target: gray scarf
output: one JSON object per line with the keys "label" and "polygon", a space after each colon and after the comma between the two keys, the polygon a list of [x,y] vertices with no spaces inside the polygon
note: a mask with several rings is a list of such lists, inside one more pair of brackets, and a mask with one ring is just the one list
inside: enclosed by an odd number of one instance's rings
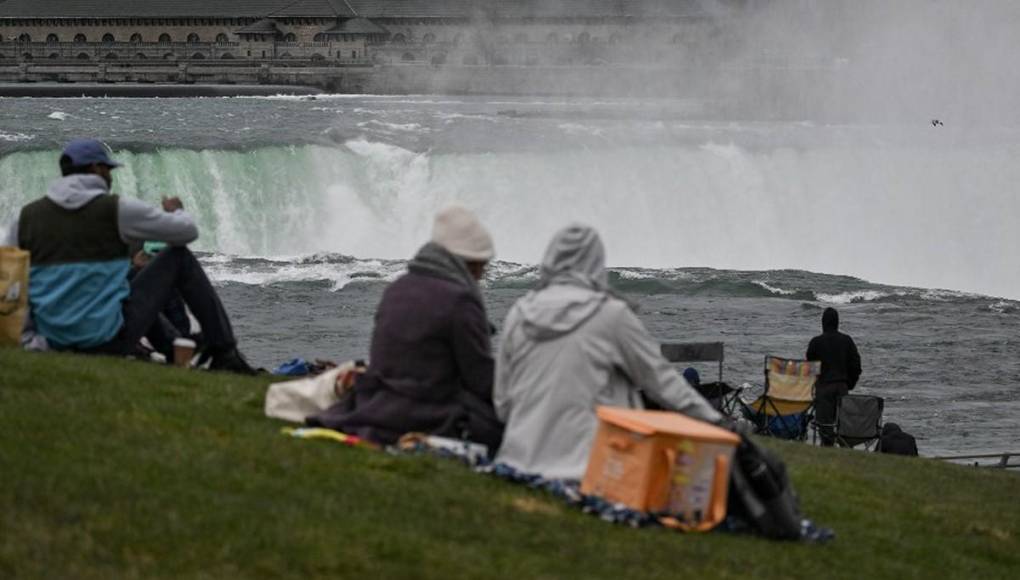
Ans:
{"label": "gray scarf", "polygon": [[447,280],[466,287],[476,296],[479,302],[484,308],[484,303],[478,283],[472,276],[464,260],[454,255],[443,247],[433,242],[425,244],[408,264],[408,271],[415,273]]}

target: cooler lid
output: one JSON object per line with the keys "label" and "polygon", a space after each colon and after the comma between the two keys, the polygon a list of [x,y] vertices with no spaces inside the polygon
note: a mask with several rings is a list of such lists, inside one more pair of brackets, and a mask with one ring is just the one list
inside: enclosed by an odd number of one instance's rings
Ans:
{"label": "cooler lid", "polygon": [[715,426],[703,421],[690,418],[676,412],[638,410],[605,406],[601,406],[596,409],[599,419],[611,424],[645,435],[661,434],[688,437],[703,441],[736,445],[740,443],[739,436],[725,429]]}

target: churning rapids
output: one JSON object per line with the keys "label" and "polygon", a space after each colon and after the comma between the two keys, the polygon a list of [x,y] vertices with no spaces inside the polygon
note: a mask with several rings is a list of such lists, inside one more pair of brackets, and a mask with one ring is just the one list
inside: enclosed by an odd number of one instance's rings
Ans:
{"label": "churning rapids", "polygon": [[376,302],[385,283],[399,275],[406,259],[427,236],[433,211],[454,200],[470,206],[492,227],[500,260],[490,271],[486,293],[494,323],[536,278],[535,264],[553,231],[573,219],[597,226],[605,237],[617,287],[637,299],[644,321],[664,340],[726,342],[726,381],[761,383],[763,355],[801,356],[826,304],[839,305],[845,330],[856,338],[866,367],[859,390],[887,397],[886,417],[917,435],[923,453],[1006,451],[1020,444],[1020,334],[1020,269],[1014,267],[1020,246],[1016,184],[1020,182],[1020,127],[934,127],[922,117],[901,125],[828,125],[805,122],[715,121],[697,103],[665,100],[585,100],[363,96],[355,97],[148,100],[118,99],[0,99],[0,225],[14,218],[21,204],[42,194],[56,173],[57,149],[71,136],[94,135],[105,139],[128,166],[116,173],[115,192],[154,201],[162,194],[179,195],[199,220],[203,235],[196,247],[222,292],[248,356],[266,367],[293,356],[351,358],[365,356]]}

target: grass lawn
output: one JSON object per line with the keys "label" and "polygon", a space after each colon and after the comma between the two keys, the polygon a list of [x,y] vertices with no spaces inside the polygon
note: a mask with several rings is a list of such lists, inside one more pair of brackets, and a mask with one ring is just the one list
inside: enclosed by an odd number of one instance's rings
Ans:
{"label": "grass lawn", "polygon": [[605,523],[568,508],[549,496],[471,472],[456,463],[424,457],[405,457],[280,436],[280,423],[266,419],[261,411],[267,380],[185,371],[126,361],[0,350],[0,578],[245,578],[249,577],[418,578],[926,578],[1020,578],[1020,476],[927,461],[779,443],[808,516],[837,531],[837,540],[826,546],[787,544],[724,534],[684,535],[657,529],[636,530]]}

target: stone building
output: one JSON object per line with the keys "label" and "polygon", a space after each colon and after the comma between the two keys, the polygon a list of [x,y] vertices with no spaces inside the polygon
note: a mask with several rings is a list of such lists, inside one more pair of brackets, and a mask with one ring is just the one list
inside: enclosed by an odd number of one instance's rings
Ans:
{"label": "stone building", "polygon": [[142,67],[155,61],[186,63],[190,66],[216,65],[343,66],[586,66],[697,62],[729,49],[736,40],[727,35],[725,23],[702,12],[699,0],[148,0],[0,0],[0,67],[17,63],[56,64],[112,63]]}

